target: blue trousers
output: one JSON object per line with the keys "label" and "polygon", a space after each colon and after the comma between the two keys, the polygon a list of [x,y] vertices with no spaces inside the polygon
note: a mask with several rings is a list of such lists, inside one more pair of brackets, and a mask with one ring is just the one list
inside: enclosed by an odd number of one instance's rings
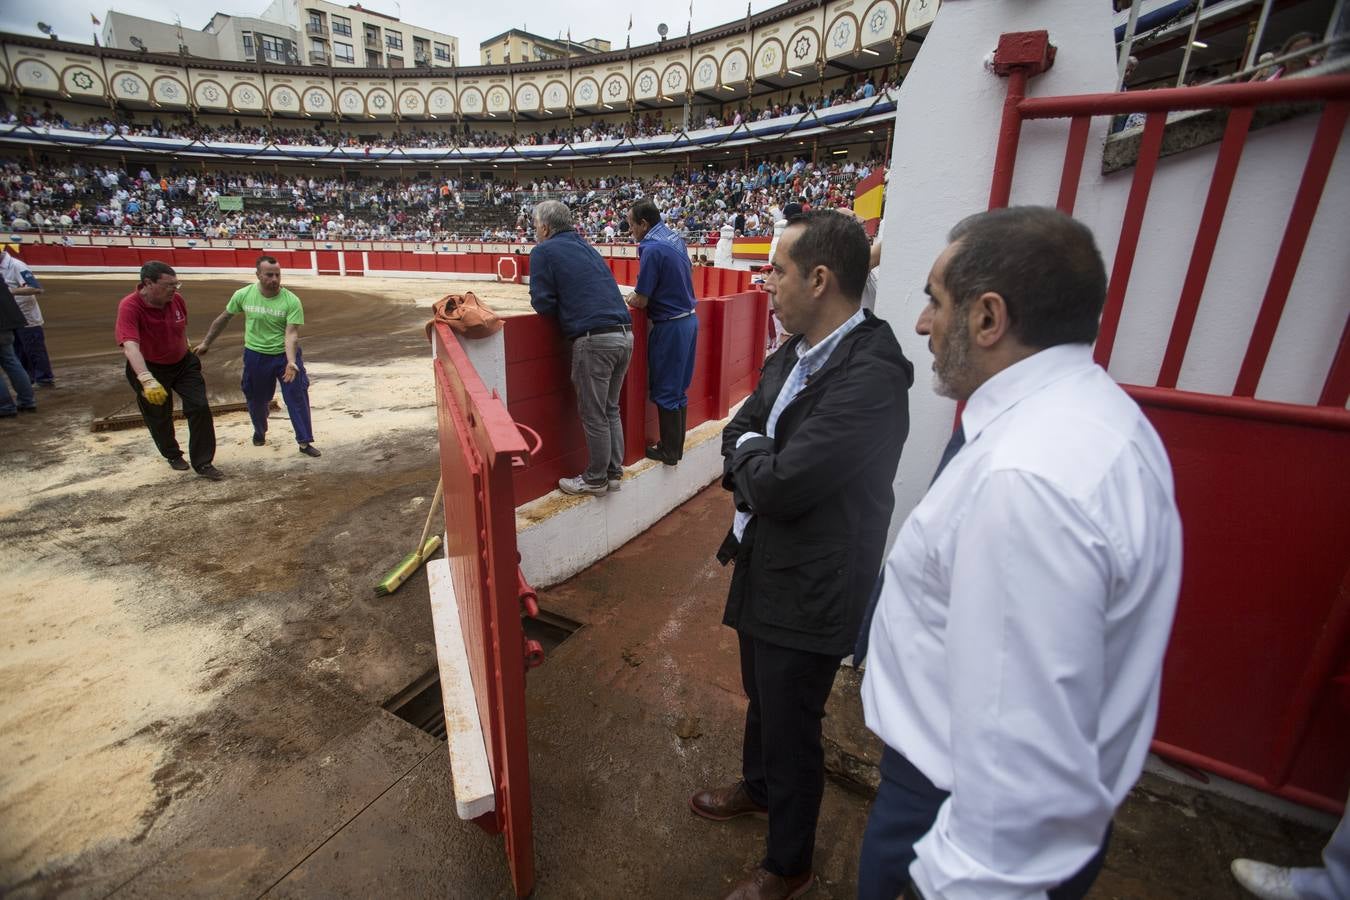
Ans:
{"label": "blue trousers", "polygon": [[[881,783],[865,828],[859,867],[858,900],[895,900],[910,882],[909,869],[916,858],[914,846],[931,828],[948,793],[938,788],[903,756],[886,746],[880,763]],[[1109,825],[1098,852],[1071,878],[1048,892],[1048,900],[1081,900],[1092,886],[1104,863],[1111,834]]]}
{"label": "blue trousers", "polygon": [[299,371],[292,383],[281,381],[286,369],[286,354],[265,354],[245,348],[244,352],[241,385],[255,433],[265,436],[268,426],[269,407],[279,383],[298,445],[313,443],[310,406],[308,395],[309,381],[300,349],[296,349],[296,361]]}
{"label": "blue trousers", "polygon": [[54,376],[45,342],[43,326],[26,326],[15,330],[18,355],[31,381],[40,384],[54,384]]}
{"label": "blue trousers", "polygon": [[0,367],[15,391],[15,397],[11,397],[10,393],[4,382],[0,379],[0,415],[13,415],[18,408],[36,408],[36,399],[31,381],[19,359],[15,349],[15,331],[6,329],[0,329]]}
{"label": "blue trousers", "polygon": [[678,410],[688,406],[686,392],[692,380],[697,342],[698,322],[696,314],[676,320],[652,323],[648,333],[648,371],[649,391],[652,402],[663,409]]}

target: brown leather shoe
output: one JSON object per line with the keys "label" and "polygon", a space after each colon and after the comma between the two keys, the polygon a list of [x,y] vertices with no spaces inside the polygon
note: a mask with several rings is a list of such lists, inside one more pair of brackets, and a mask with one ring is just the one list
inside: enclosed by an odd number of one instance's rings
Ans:
{"label": "brown leather shoe", "polygon": [[730,785],[702,790],[691,797],[690,806],[694,813],[714,821],[724,821],[744,815],[767,815],[768,809],[752,801],[745,788],[743,780]]}
{"label": "brown leather shoe", "polygon": [[725,900],[787,900],[801,896],[809,891],[814,885],[814,876],[810,871],[794,877],[784,877],[769,872],[761,866],[756,868],[750,878],[737,885]]}

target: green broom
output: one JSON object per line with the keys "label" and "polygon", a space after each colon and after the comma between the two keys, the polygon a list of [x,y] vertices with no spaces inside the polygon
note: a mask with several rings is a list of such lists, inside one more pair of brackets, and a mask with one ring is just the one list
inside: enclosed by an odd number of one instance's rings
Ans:
{"label": "green broom", "polygon": [[440,535],[429,536],[436,512],[442,497],[443,481],[439,479],[434,496],[421,537],[416,549],[402,560],[374,589],[375,596],[386,596],[393,593],[427,561],[441,546],[442,540]]}

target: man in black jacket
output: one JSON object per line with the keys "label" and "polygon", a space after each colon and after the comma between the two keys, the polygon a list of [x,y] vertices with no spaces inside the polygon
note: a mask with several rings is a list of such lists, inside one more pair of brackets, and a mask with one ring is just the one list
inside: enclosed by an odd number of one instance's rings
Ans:
{"label": "man in black jacket", "polygon": [[815,828],[824,787],[821,721],[838,664],[852,651],[864,607],[878,573],[894,502],[892,484],[908,428],[907,394],[913,371],[889,326],[859,306],[869,267],[869,244],[860,224],[834,211],[818,211],[791,221],[777,245],[767,285],[776,314],[793,337],[766,362],[759,385],[723,433],[724,487],[735,495],[736,519],[718,557],[735,562],[724,622],[738,631],[744,689],[748,697],[741,782],[696,793],[690,801],[693,812],[716,821],[767,811],[769,826],[767,854],[750,879],[736,887],[730,898],[794,898],[811,887]]}
{"label": "man in black jacket", "polygon": [[0,381],[0,418],[14,417],[20,412],[35,412],[37,408],[33,386],[17,354],[15,347],[16,339],[15,330],[26,326],[26,319],[6,284],[0,281],[0,367],[14,389],[15,397],[11,398],[9,391]]}

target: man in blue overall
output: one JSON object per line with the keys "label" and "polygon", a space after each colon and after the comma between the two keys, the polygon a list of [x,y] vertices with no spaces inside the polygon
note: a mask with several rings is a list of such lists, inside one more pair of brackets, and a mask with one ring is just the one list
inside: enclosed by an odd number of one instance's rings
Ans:
{"label": "man in blue overall", "polygon": [[687,390],[692,380],[698,329],[692,281],[692,269],[684,241],[661,221],[660,213],[652,201],[644,199],[633,204],[628,215],[631,234],[639,243],[639,273],[635,290],[627,300],[628,306],[646,310],[651,325],[648,335],[649,396],[658,409],[660,444],[646,448],[646,457],[673,466],[682,458],[686,428]]}

